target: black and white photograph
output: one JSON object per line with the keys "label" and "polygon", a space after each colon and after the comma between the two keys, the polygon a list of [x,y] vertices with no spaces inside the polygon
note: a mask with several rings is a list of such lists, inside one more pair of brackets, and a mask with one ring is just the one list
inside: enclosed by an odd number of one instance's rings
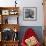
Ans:
{"label": "black and white photograph", "polygon": [[35,7],[24,7],[23,10],[23,16],[24,20],[32,20],[32,21],[37,19],[37,8]]}

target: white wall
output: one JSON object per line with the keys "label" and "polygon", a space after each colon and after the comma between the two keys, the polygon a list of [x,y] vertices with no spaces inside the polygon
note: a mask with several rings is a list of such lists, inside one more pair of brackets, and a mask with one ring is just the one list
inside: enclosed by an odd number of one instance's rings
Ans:
{"label": "white wall", "polygon": [[23,11],[22,13],[23,10],[21,10],[22,14],[21,12],[20,21],[20,25],[25,26],[43,26],[43,19],[44,15],[43,17],[43,11],[42,0],[34,0],[36,1],[32,0],[24,0],[22,4],[21,2],[22,9],[24,8],[22,7],[36,7],[37,9],[37,21],[24,21],[23,18]]}
{"label": "white wall", "polygon": [[7,7],[14,6],[15,3],[13,2],[16,0],[0,0],[0,6],[3,7]]}
{"label": "white wall", "polygon": [[[34,0],[36,1],[32,0],[20,0],[22,1],[18,0],[17,0],[18,4],[19,5],[16,5],[20,7],[20,11],[19,24],[22,26],[43,26],[44,22],[43,24],[43,16],[44,18],[43,13],[43,9],[42,2],[44,1],[40,0]],[[23,18],[23,7],[36,7],[37,9],[37,21],[24,21]],[[0,0],[0,6],[2,7],[6,6],[4,7],[14,6],[15,6],[15,5],[14,1],[16,0]]]}

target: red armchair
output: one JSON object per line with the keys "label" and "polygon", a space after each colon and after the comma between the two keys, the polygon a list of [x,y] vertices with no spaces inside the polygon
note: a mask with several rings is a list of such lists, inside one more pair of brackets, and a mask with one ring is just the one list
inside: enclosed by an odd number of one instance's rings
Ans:
{"label": "red armchair", "polygon": [[[34,46],[41,46],[40,42],[37,39],[36,37],[37,37],[36,33],[33,31],[33,29],[30,28],[28,29],[27,29],[27,31],[25,32],[24,37],[22,38],[22,42],[21,43],[22,46],[27,46],[28,41],[27,43],[25,42],[26,39],[32,38],[32,35],[33,37],[36,38],[36,40],[37,41],[36,44]],[[31,45],[28,45],[31,46]],[[30,44],[31,44],[31,43]]]}

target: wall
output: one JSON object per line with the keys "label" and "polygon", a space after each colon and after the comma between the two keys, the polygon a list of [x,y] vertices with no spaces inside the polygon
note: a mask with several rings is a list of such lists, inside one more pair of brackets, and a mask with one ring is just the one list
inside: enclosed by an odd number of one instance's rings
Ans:
{"label": "wall", "polygon": [[[34,0],[36,1],[32,0],[20,0],[22,1],[18,0],[17,1],[18,4],[16,5],[20,7],[20,13],[19,22],[20,26],[43,26],[44,22],[43,24],[43,16],[44,18],[43,13],[43,9],[42,2],[44,1],[40,0]],[[23,7],[36,7],[37,9],[37,20],[35,21],[24,21],[23,18]],[[8,0],[10,1],[6,0],[0,0],[0,6],[2,7],[6,6],[5,7],[15,6],[15,5],[14,1],[16,0]]]}
{"label": "wall", "polygon": [[9,7],[14,6],[14,1],[16,0],[0,0],[0,6],[3,7]]}
{"label": "wall", "polygon": [[37,21],[24,21],[23,18],[23,9],[22,11],[21,9],[21,14],[19,19],[20,21],[20,25],[23,26],[43,26],[43,19],[44,15],[43,17],[43,11],[42,0],[34,0],[36,1],[32,0],[26,0],[21,3],[21,4],[22,10],[23,8],[24,7],[36,7],[37,9]]}

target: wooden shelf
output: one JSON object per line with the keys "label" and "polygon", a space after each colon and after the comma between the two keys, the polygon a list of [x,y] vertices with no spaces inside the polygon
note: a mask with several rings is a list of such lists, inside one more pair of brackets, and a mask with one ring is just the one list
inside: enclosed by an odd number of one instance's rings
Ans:
{"label": "wooden shelf", "polygon": [[6,42],[1,42],[0,46],[1,45],[4,46],[18,46],[18,43],[20,42],[16,41],[4,41]]}
{"label": "wooden shelf", "polygon": [[[20,27],[19,27],[18,17],[19,17],[19,7],[0,7],[0,21],[1,21],[1,24],[0,24],[0,32],[2,33],[4,29],[8,28],[8,29],[12,29],[10,30],[11,31],[11,30],[14,31],[15,34],[15,29],[17,33],[18,33]],[[4,39],[2,40],[3,37],[1,37],[0,46],[18,46],[18,43],[19,41],[18,41],[18,38],[17,41],[16,40],[14,42],[13,39],[11,40],[11,39],[9,41],[4,41]],[[16,24],[8,24],[8,19],[7,19],[7,16],[14,16],[15,17],[17,16],[17,18],[15,20],[17,19],[17,23]],[[1,36],[3,35],[1,34]],[[12,12],[10,13],[10,12]],[[16,37],[18,37],[16,36]],[[16,12],[17,12],[17,13]],[[15,13],[16,13],[16,14]],[[5,19],[6,18],[6,19]],[[17,34],[16,34],[17,35]],[[14,38],[14,37],[13,38]]]}
{"label": "wooden shelf", "polygon": [[8,9],[12,10],[13,9],[17,9],[18,11],[19,7],[0,7],[1,10],[8,10],[6,9],[10,10]]}
{"label": "wooden shelf", "polygon": [[[14,40],[16,41],[9,40],[11,41],[3,41],[4,42],[6,43],[11,42],[9,43],[15,42],[19,42],[19,40]],[[2,42],[2,41],[1,41],[1,42]]]}
{"label": "wooden shelf", "polygon": [[[3,16],[2,11],[6,13],[7,12],[7,15],[19,15],[19,7],[0,7],[0,14],[2,14]],[[15,14],[11,14],[10,14],[11,11],[13,13]],[[6,15],[5,13],[4,16],[5,15]],[[16,13],[16,12],[17,12],[18,13]],[[14,13],[14,12],[15,12],[15,13]]]}
{"label": "wooden shelf", "polygon": [[13,30],[13,32],[15,28],[18,32],[19,30],[19,25],[18,24],[14,25],[16,24],[2,24],[0,25],[1,27],[1,31],[6,28],[9,28]]}

